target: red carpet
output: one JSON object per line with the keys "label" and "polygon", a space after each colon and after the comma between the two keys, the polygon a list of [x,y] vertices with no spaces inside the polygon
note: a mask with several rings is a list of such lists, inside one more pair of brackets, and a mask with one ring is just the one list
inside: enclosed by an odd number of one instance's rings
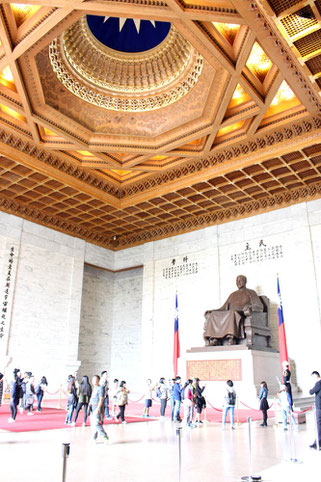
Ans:
{"label": "red carpet", "polygon": [[[67,410],[49,407],[48,405],[58,406],[58,400],[46,400],[40,413],[34,412],[34,416],[27,416],[27,413],[21,414],[18,412],[15,423],[7,423],[10,416],[9,404],[2,405],[0,409],[0,429],[12,432],[21,432],[60,429],[68,427],[64,423]],[[160,416],[160,406],[157,400],[149,411],[152,418],[146,419],[141,417],[144,406],[143,402],[130,403],[126,409],[125,418],[128,423],[150,421]],[[246,409],[242,409],[238,411],[235,408],[235,421],[241,423],[246,422],[249,415],[252,420],[261,420],[262,416],[261,412],[257,410]],[[211,422],[221,422],[222,416],[222,410],[212,408],[209,403],[206,414],[207,420]],[[83,422],[83,410],[79,414],[76,426],[81,426]],[[170,404],[166,410],[166,416],[170,418]],[[115,420],[107,421],[105,419],[105,424],[116,423]],[[273,417],[275,413],[270,410],[268,416]],[[181,415],[184,413],[181,408]],[[89,425],[89,418],[86,423]],[[204,412],[201,417],[204,418]]]}
{"label": "red carpet", "polygon": [[[1,406],[0,411],[0,430],[4,430],[12,432],[22,432],[35,431],[59,429],[65,428],[70,426],[64,424],[66,414],[66,410],[57,408],[43,407],[41,413],[33,412],[34,416],[29,416],[25,413],[21,414],[18,411],[15,423],[8,423],[8,419],[11,415],[9,405],[6,404]],[[127,416],[125,412],[125,418],[127,423],[140,422],[146,421],[146,419],[138,418],[134,416]],[[76,427],[82,426],[84,414],[82,410],[77,419]],[[105,424],[118,423],[114,420],[106,421],[105,419]],[[89,427],[89,416],[87,419],[87,424]]]}

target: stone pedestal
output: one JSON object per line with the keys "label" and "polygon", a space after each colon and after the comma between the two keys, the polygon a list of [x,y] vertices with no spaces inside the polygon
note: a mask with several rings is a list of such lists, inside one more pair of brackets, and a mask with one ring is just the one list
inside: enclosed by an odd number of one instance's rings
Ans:
{"label": "stone pedestal", "polygon": [[[221,408],[224,400],[225,386],[228,379],[233,380],[236,392],[240,401],[253,408],[258,409],[259,407],[258,395],[260,390],[260,384],[263,380],[267,383],[269,390],[269,398],[273,402],[274,395],[278,392],[279,388],[276,377],[280,377],[280,370],[279,353],[275,350],[267,348],[261,349],[257,348],[253,349],[243,345],[235,345],[233,346],[201,347],[192,348],[186,352],[186,374],[187,378],[196,377],[200,378],[202,387],[205,381],[206,387],[205,395],[208,401],[217,408]],[[240,408],[244,408],[240,403]]]}

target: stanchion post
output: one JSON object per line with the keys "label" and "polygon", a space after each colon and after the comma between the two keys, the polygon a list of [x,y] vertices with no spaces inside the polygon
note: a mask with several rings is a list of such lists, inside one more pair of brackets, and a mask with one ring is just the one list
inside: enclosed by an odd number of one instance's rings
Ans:
{"label": "stanchion post", "polygon": [[176,434],[178,437],[178,445],[179,463],[179,482],[181,482],[181,433],[182,427],[176,427]]}
{"label": "stanchion post", "polygon": [[62,476],[62,482],[65,482],[66,480],[66,476],[67,460],[68,456],[69,458],[70,450],[70,443],[63,443],[62,446],[63,465]]}
{"label": "stanchion post", "polygon": [[247,417],[248,427],[248,440],[249,466],[249,475],[247,476],[242,476],[241,479],[243,481],[259,481],[261,480],[261,476],[257,475],[253,475],[252,462],[252,453],[251,434],[251,417]]}

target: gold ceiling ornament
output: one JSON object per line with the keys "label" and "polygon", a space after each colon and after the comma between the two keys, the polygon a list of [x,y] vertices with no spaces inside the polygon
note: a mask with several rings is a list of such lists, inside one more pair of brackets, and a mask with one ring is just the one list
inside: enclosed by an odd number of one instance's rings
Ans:
{"label": "gold ceiling ornament", "polygon": [[143,111],[157,109],[175,102],[190,92],[200,77],[203,66],[203,58],[172,26],[166,38],[157,47],[141,53],[124,53],[108,48],[96,39],[89,29],[86,18],[83,17],[64,32],[62,36],[52,41],[49,47],[49,57],[54,73],[62,84],[71,92],[78,97],[94,105],[108,109],[120,111]]}
{"label": "gold ceiling ornament", "polygon": [[268,72],[272,66],[272,62],[271,61],[262,48],[256,41],[253,46],[249,57],[247,61],[246,65],[261,82],[263,82]]}

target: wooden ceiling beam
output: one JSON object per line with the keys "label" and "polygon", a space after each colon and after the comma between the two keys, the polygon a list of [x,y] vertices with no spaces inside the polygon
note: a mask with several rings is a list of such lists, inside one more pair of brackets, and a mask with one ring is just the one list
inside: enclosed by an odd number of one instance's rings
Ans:
{"label": "wooden ceiling beam", "polygon": [[260,44],[273,63],[277,65],[283,76],[295,94],[312,115],[321,115],[321,104],[320,99],[314,91],[313,85],[304,73],[302,68],[298,61],[292,53],[278,30],[263,13],[263,12],[255,2],[255,0],[250,4],[247,0],[234,0],[235,5],[240,13],[246,21],[250,28],[256,33],[259,38]]}
{"label": "wooden ceiling beam", "polygon": [[[270,146],[260,152],[247,153],[236,159],[232,159],[227,162],[221,163],[207,169],[206,172],[202,171],[183,177],[178,180],[170,181],[165,185],[157,186],[157,195],[160,196],[192,185],[198,182],[203,182],[215,177],[219,176],[254,165],[261,163],[269,159],[290,153],[296,150],[309,147],[320,139],[321,133],[321,128],[311,133],[307,133],[294,139],[290,139],[280,144]],[[155,191],[151,189],[121,200],[121,208],[125,208],[132,205],[151,199],[155,196]],[[215,150],[215,154],[219,154],[220,150],[224,152],[225,148],[218,146]]]}

